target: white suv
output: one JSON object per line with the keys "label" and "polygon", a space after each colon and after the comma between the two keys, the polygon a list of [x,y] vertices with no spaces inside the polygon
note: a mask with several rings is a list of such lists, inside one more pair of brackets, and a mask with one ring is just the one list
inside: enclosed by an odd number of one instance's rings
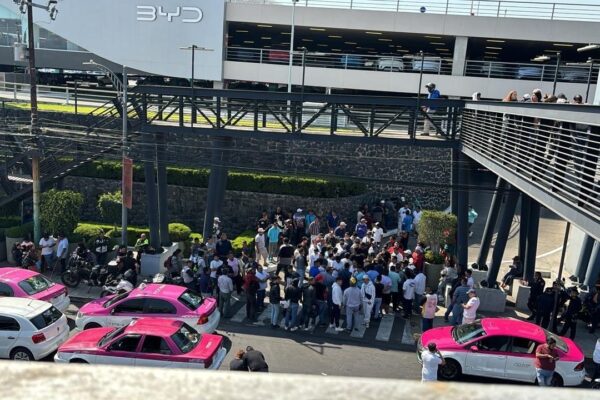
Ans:
{"label": "white suv", "polygon": [[15,360],[29,361],[42,359],[53,352],[64,342],[68,339],[69,329],[66,316],[51,304],[47,302],[25,298],[0,298],[0,358],[9,358]]}

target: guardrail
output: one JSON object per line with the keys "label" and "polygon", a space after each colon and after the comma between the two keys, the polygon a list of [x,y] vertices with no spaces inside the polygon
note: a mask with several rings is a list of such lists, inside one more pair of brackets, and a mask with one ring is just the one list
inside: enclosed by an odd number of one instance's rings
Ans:
{"label": "guardrail", "polygon": [[[293,56],[293,65],[302,67],[303,59],[306,67],[312,67],[346,69],[396,72],[419,72],[421,68],[421,60],[419,56],[407,55],[376,55],[310,52],[304,57],[302,52],[294,51]],[[226,56],[228,61],[252,62],[256,63],[289,65],[289,51],[283,50],[236,47],[228,47]],[[452,59],[426,56],[423,65],[423,72],[430,74],[437,74],[450,75],[452,70]]]}
{"label": "guardrail", "polygon": [[[600,108],[593,106],[573,105],[506,103],[479,102],[481,103],[468,103],[463,111],[461,123],[461,142],[468,155],[474,157],[485,166],[490,168],[490,162],[499,168],[508,171],[525,185],[544,192],[544,199],[552,202],[556,212],[563,205],[563,216],[582,227],[586,226],[593,232],[600,232],[600,201],[598,197],[600,186],[598,179],[600,172]],[[581,215],[586,216],[588,222],[581,222]]]}
{"label": "guardrail", "polygon": [[[547,64],[517,63],[471,60],[466,60],[465,76],[477,76],[491,78],[518,79],[542,81],[553,81],[556,70],[556,65]],[[579,65],[560,65],[558,68],[558,81],[562,82],[585,83],[593,83],[597,82],[600,64],[591,64]]]}
{"label": "guardrail", "polygon": [[[557,20],[587,21],[596,22],[600,21],[600,5],[584,4],[573,4],[558,2],[538,2],[499,0],[430,0],[426,2],[417,2],[410,0],[299,0],[297,6],[383,11],[442,14],[449,15],[467,15],[489,17],[523,18]],[[230,2],[280,5],[291,6],[293,0],[227,0]]]}

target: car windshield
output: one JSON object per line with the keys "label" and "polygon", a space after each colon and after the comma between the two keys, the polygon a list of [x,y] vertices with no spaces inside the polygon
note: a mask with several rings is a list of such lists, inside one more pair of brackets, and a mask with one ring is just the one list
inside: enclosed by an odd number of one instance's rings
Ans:
{"label": "car windshield", "polygon": [[196,293],[189,290],[184,291],[178,300],[182,303],[188,308],[194,311],[198,309],[203,302],[203,299],[201,295]]}
{"label": "car windshield", "polygon": [[487,335],[480,322],[473,322],[475,323],[466,324],[454,327],[452,330],[452,336],[456,343],[461,344],[467,343],[473,339]]}
{"label": "car windshield", "polygon": [[103,304],[103,308],[107,308],[118,302],[123,299],[128,297],[128,296],[130,292],[127,292],[120,294],[113,297]]}
{"label": "car windshield", "polygon": [[52,306],[44,311],[40,314],[30,319],[31,323],[38,329],[43,329],[51,325],[55,322],[59,320],[63,314],[59,310]]}
{"label": "car windshield", "polygon": [[34,295],[47,289],[54,285],[54,283],[50,281],[42,275],[36,275],[26,279],[22,281],[18,284],[20,288],[24,290],[29,296]]}
{"label": "car windshield", "polygon": [[568,346],[561,337],[550,332],[544,329],[544,331],[546,339],[551,338],[553,338],[556,342],[556,347],[560,350],[565,353],[569,350]]}
{"label": "car windshield", "polygon": [[107,333],[106,335],[101,338],[98,344],[99,347],[102,347],[109,343],[112,339],[118,336],[125,330],[126,326],[122,326],[124,327],[119,328]]}
{"label": "car windshield", "polygon": [[201,335],[196,331],[188,325],[184,323],[178,331],[171,336],[171,338],[173,341],[181,351],[183,353],[187,353],[194,349],[200,341]]}

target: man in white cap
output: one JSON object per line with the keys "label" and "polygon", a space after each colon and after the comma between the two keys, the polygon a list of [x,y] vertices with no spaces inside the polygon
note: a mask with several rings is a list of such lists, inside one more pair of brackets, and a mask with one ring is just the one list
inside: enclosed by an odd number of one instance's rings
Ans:
{"label": "man in white cap", "polygon": [[476,291],[473,289],[469,289],[467,293],[469,297],[469,299],[466,304],[461,305],[464,309],[463,313],[462,324],[467,324],[472,323],[475,321],[478,308],[480,304],[480,301],[476,294]]}
{"label": "man in white cap", "polygon": [[334,236],[339,239],[343,239],[346,232],[346,224],[343,220],[335,229],[334,232]]}
{"label": "man in white cap", "polygon": [[259,228],[256,236],[255,237],[255,244],[256,262],[264,266],[268,266],[268,253],[266,245],[265,236],[264,234],[265,232],[263,228]]}
{"label": "man in white cap", "polygon": [[361,293],[364,316],[363,324],[368,328],[375,299],[375,287],[366,273],[362,277],[363,281],[363,285],[361,287]]}
{"label": "man in white cap", "polygon": [[[424,108],[427,114],[424,120],[423,135],[428,137],[430,130],[433,125],[429,118],[431,118],[436,111],[436,107],[429,106]],[[428,91],[427,99],[430,100],[439,99],[441,96],[439,90],[436,89],[435,83],[430,82],[425,85]]]}

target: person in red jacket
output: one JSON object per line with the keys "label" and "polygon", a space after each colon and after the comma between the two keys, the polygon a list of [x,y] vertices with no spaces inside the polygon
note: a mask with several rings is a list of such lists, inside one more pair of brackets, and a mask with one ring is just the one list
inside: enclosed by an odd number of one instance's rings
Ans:
{"label": "person in red jacket", "polygon": [[245,292],[246,296],[246,318],[250,321],[256,321],[256,311],[257,293],[259,289],[259,282],[255,274],[255,268],[251,267],[247,271],[244,280],[243,288]]}

